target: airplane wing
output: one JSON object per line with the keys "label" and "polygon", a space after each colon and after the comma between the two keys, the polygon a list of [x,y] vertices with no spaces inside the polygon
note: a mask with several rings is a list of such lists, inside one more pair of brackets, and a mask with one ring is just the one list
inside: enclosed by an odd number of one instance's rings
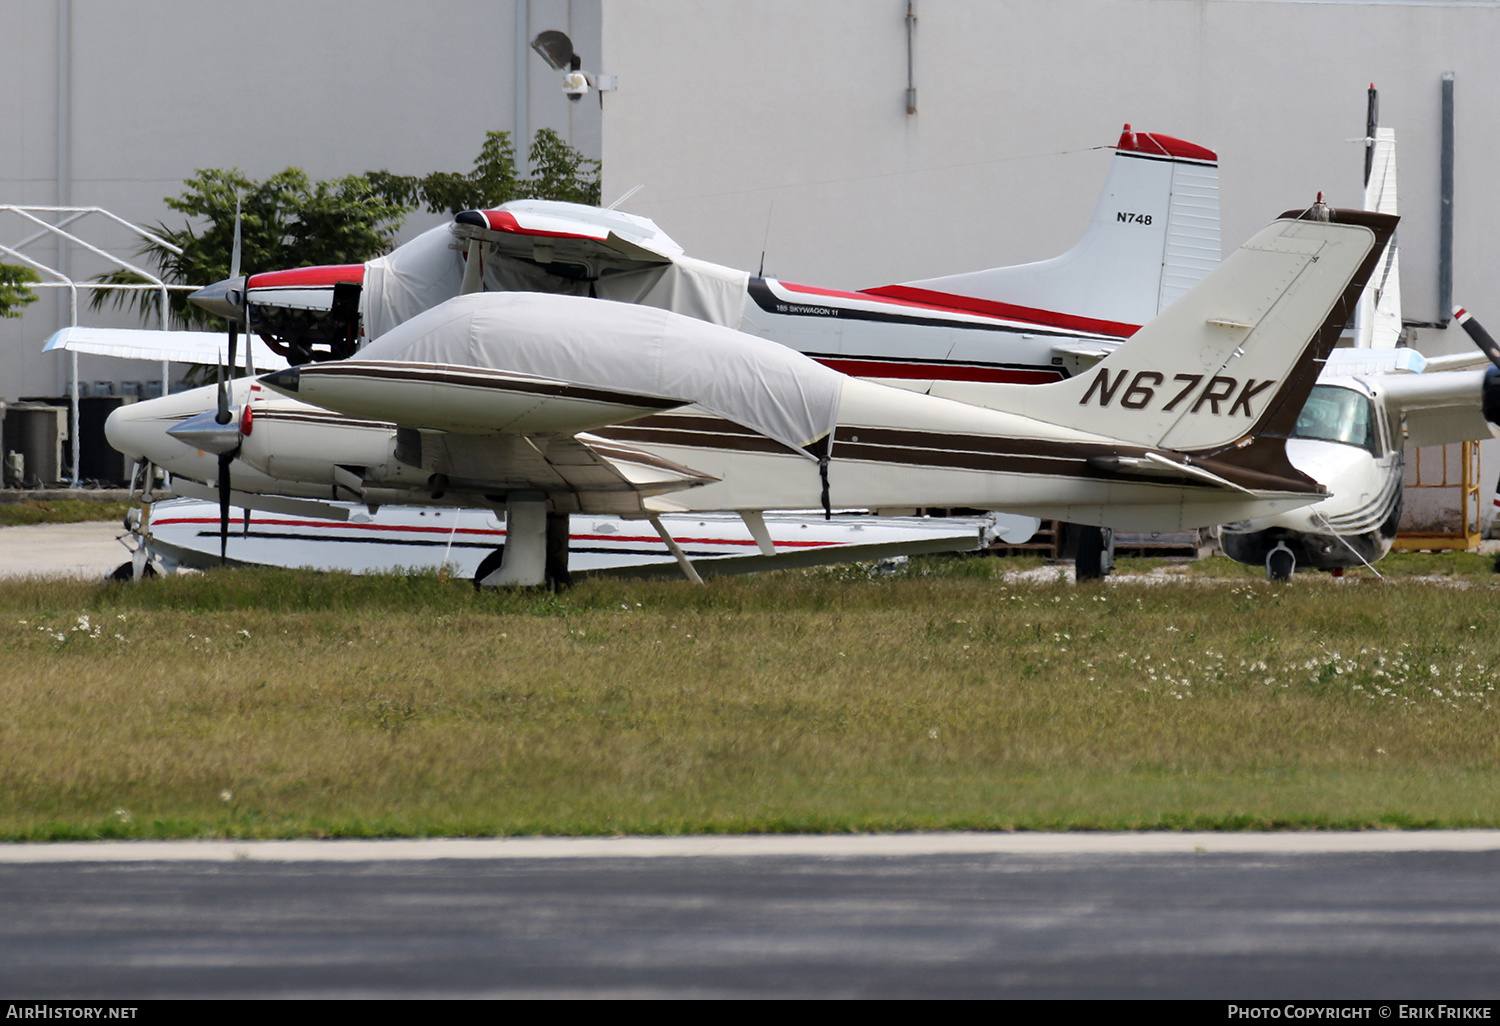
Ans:
{"label": "airplane wing", "polygon": [[1464,353],[1452,354],[1425,358],[1425,373],[1481,369],[1490,366],[1490,362],[1484,353],[1477,351]]}
{"label": "airplane wing", "polygon": [[1486,370],[1429,372],[1417,375],[1390,375],[1381,380],[1381,392],[1390,415],[1404,417],[1409,444],[1424,446],[1485,439],[1500,434],[1485,416],[1485,408],[1500,397],[1500,371],[1491,368]]}
{"label": "airplane wing", "polygon": [[264,384],[286,395],[347,416],[397,424],[397,460],[443,478],[455,490],[488,495],[535,491],[547,493],[557,510],[636,511],[649,496],[710,483],[719,478],[589,432],[689,406],[759,436],[757,444],[817,461],[808,447],[831,436],[845,377],[778,344],[648,307],[583,301],[535,293],[466,294],[412,318],[367,346],[357,358],[291,368],[262,378]]}
{"label": "airplane wing", "polygon": [[[44,352],[65,351],[122,358],[213,365],[223,362],[227,354],[227,338],[222,332],[172,331],[72,326],[55,332],[44,346]],[[279,370],[288,366],[286,359],[274,353],[260,339],[252,339],[255,368],[259,371]]]}
{"label": "airplane wing", "polygon": [[589,302],[538,293],[498,292],[463,295],[414,317],[366,346],[355,359],[305,365],[262,378],[267,385],[291,397],[350,416],[455,433],[573,434],[636,419],[691,404],[741,426],[797,454],[817,460],[805,447],[829,436],[836,424],[844,376],[776,343],[650,307]]}
{"label": "airplane wing", "polygon": [[[683,255],[684,249],[648,219],[618,211],[555,201],[522,200],[509,202],[494,210],[464,212],[455,219],[455,235],[461,238],[478,238],[492,244],[498,252],[547,265],[573,265],[591,270],[589,277],[599,277],[599,272],[633,270],[645,265],[670,263]],[[536,256],[539,247],[545,259]]]}

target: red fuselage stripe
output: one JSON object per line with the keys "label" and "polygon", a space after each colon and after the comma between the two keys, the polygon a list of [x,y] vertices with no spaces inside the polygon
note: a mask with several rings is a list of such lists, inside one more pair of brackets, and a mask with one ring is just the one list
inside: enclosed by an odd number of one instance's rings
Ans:
{"label": "red fuselage stripe", "polygon": [[1139,325],[1089,318],[1022,306],[944,293],[903,285],[890,285],[864,291],[870,296],[877,296],[998,318],[1024,321],[1047,327],[1084,331],[1127,339],[1140,329]]}

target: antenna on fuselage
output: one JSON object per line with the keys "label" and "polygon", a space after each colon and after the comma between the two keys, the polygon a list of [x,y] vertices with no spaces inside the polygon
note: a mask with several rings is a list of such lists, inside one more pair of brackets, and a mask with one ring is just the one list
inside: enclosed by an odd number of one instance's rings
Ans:
{"label": "antenna on fuselage", "polygon": [[627,200],[644,187],[644,183],[640,183],[631,188],[606,207],[603,209],[610,210],[615,210]]}
{"label": "antenna on fuselage", "polygon": [[768,209],[767,221],[763,241],[763,245],[757,277],[763,278],[766,252],[768,247],[769,234],[771,226],[771,222],[774,211],[774,195],[770,201]]}

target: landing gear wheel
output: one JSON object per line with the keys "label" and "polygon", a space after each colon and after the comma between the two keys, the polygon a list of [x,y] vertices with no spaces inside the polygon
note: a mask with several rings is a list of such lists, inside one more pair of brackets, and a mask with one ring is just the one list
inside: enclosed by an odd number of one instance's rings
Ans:
{"label": "landing gear wheel", "polygon": [[547,517],[545,576],[546,585],[550,591],[557,592],[569,589],[572,583],[568,568],[570,544],[570,517],[567,513],[548,512]]}
{"label": "landing gear wheel", "polygon": [[501,567],[504,555],[504,545],[496,549],[482,560],[476,570],[472,582],[476,592],[482,590],[482,581]]}
{"label": "landing gear wheel", "polygon": [[[132,561],[127,561],[119,566],[108,576],[108,580],[130,582],[134,580],[134,569]],[[148,561],[142,569],[141,579],[155,578],[158,570]]]}
{"label": "landing gear wheel", "polygon": [[1106,534],[1105,529],[1080,525],[1078,531],[1075,564],[1075,575],[1077,580],[1102,580],[1106,573]]}
{"label": "landing gear wheel", "polygon": [[559,563],[555,558],[549,557],[546,566],[546,585],[549,591],[557,592],[569,589],[572,585],[571,577],[566,565],[566,561]]}
{"label": "landing gear wheel", "polygon": [[1296,568],[1296,560],[1294,554],[1284,546],[1278,546],[1269,553],[1266,558],[1266,568],[1268,580],[1279,583],[1289,582]]}

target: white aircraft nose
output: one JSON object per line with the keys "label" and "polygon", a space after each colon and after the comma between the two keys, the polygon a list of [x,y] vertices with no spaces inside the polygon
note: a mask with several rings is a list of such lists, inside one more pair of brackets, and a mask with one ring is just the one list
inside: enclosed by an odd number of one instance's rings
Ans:
{"label": "white aircraft nose", "polygon": [[126,456],[135,459],[145,458],[164,466],[192,451],[189,445],[169,434],[169,430],[188,418],[204,411],[217,409],[216,386],[206,386],[197,389],[121,406],[111,413],[105,422],[105,434],[110,445]]}
{"label": "white aircraft nose", "polygon": [[188,297],[189,301],[211,313],[231,320],[244,321],[243,309],[245,292],[248,279],[244,276],[220,281],[191,293]]}

